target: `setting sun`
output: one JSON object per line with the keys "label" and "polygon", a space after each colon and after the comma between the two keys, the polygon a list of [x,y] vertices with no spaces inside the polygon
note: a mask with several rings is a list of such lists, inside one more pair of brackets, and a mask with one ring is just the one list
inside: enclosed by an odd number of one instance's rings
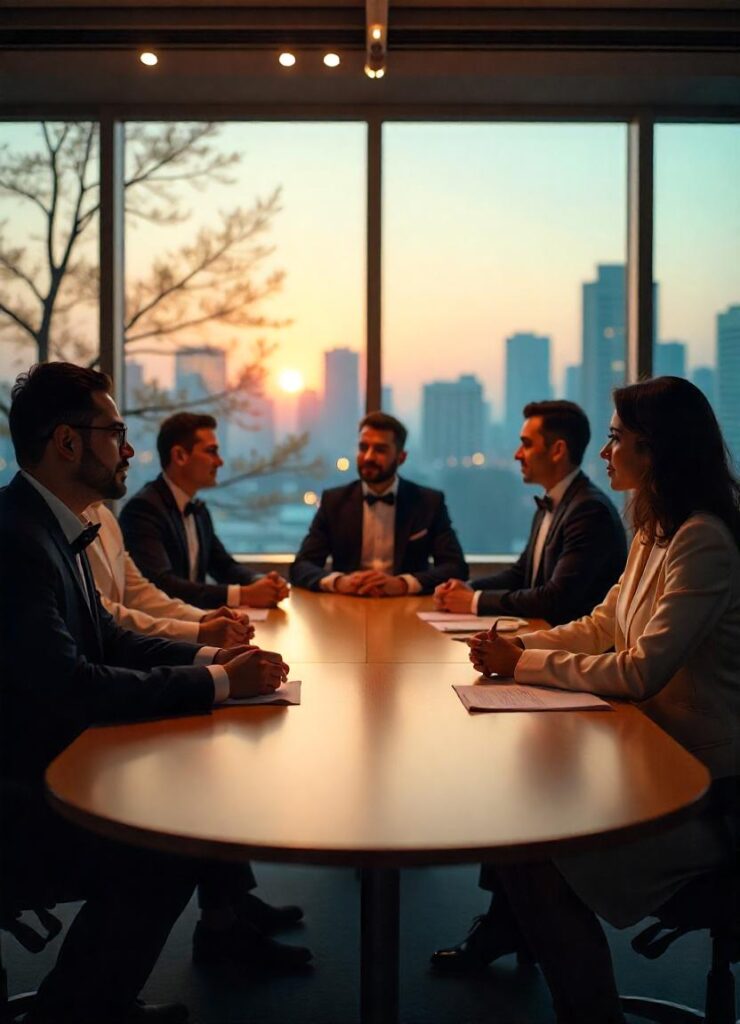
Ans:
{"label": "setting sun", "polygon": [[281,389],[288,393],[295,393],[304,389],[304,378],[300,371],[293,369],[286,369],[281,371],[278,377],[278,382]]}

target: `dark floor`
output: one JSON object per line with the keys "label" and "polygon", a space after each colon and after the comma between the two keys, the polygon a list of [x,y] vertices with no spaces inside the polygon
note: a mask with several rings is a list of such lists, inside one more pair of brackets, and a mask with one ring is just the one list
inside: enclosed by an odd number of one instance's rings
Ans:
{"label": "dark floor", "polygon": [[[306,924],[284,934],[284,940],[309,944],[315,955],[315,969],[299,976],[250,978],[237,970],[196,970],[190,963],[190,939],[197,912],[193,903],[178,922],[144,993],[149,1000],[182,1000],[189,1005],[194,1024],[351,1024],[358,1020],[359,943],[359,880],[354,870],[256,865],[260,895],[274,902],[298,902],[305,908]],[[405,1024],[547,1024],[553,1020],[548,995],[537,968],[517,968],[513,957],[502,960],[475,979],[435,978],[426,967],[431,950],[462,938],[473,915],[485,909],[487,901],[478,888],[476,867],[412,869],[403,873],[401,887],[401,1021]],[[649,962],[633,954],[628,942],[635,929],[625,932],[609,931],[620,989],[625,994],[648,994],[703,1008],[704,979],[708,963],[709,942],[705,934],[684,937],[659,961]],[[55,948],[33,957],[4,934],[3,950],[12,992],[35,986],[49,967]]]}

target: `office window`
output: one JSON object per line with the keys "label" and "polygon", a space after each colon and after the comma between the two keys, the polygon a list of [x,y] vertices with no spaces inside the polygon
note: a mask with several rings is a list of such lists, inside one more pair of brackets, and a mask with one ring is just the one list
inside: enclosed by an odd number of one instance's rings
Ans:
{"label": "office window", "polygon": [[624,377],[626,212],[626,127],[621,124],[386,124],[383,133],[383,379],[385,404],[411,427],[408,476],[444,489],[465,551],[484,554],[519,552],[525,543],[531,520],[532,489],[524,487],[513,459],[526,401],[562,396],[580,402],[590,417],[594,439],[585,458],[587,471],[604,481],[597,454],[610,417],[610,389]]}
{"label": "office window", "polygon": [[[132,123],[127,126],[126,175],[144,179],[128,190],[126,225],[126,408],[137,453],[129,493],[159,472],[155,443],[159,423],[173,410],[188,409],[216,415],[223,458],[218,487],[206,495],[220,535],[230,550],[256,552],[295,551],[312,517],[321,489],[351,477],[355,441],[365,384],[366,125],[362,123],[231,123],[214,125]],[[162,171],[155,166],[164,153],[167,163]]]}
{"label": "office window", "polygon": [[707,394],[714,406],[737,466],[740,466],[740,187],[740,125],[734,124],[656,125],[655,140],[655,275],[658,291],[658,326],[654,357],[654,374],[666,373],[688,377]]}
{"label": "office window", "polygon": [[51,359],[62,359],[93,365],[99,352],[98,225],[98,128],[94,122],[0,122],[0,484],[7,483],[17,469],[7,429],[8,391],[17,374],[36,362]]}

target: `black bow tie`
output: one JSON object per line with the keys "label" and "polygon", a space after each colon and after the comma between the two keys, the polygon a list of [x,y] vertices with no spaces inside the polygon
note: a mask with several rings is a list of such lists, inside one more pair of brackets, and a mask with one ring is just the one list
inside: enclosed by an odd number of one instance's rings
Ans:
{"label": "black bow tie", "polygon": [[534,496],[534,500],[536,505],[539,510],[547,512],[551,512],[554,506],[552,498],[546,495],[544,497]]}
{"label": "black bow tie", "polygon": [[101,528],[101,524],[97,524],[89,523],[82,531],[69,545],[73,555],[78,555],[88,547],[96,537]]}
{"label": "black bow tie", "polygon": [[204,504],[200,499],[193,499],[186,504],[183,511],[183,515],[187,517],[197,512]]}
{"label": "black bow tie", "polygon": [[395,503],[395,496],[393,493],[389,493],[382,495],[377,495],[369,493],[364,496],[364,500],[370,508],[378,502],[381,502],[392,507]]}

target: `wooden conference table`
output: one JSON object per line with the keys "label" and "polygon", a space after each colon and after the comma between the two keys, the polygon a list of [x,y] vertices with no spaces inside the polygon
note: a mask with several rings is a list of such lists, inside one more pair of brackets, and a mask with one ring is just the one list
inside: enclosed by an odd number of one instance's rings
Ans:
{"label": "wooden conference table", "polygon": [[119,840],[189,855],[354,866],[362,869],[361,1021],[388,1024],[398,1019],[399,868],[403,866],[542,857],[643,832],[685,814],[704,793],[710,780],[705,768],[634,707],[614,703],[614,711],[467,714],[450,684],[476,681],[466,648],[417,619],[415,611],[431,607],[431,598],[363,599],[294,591],[287,602],[256,629],[262,647],[279,650],[291,666],[291,678],[302,679],[301,707],[226,707],[207,715],[87,730],[48,768],[47,783],[52,803],[72,821]]}

